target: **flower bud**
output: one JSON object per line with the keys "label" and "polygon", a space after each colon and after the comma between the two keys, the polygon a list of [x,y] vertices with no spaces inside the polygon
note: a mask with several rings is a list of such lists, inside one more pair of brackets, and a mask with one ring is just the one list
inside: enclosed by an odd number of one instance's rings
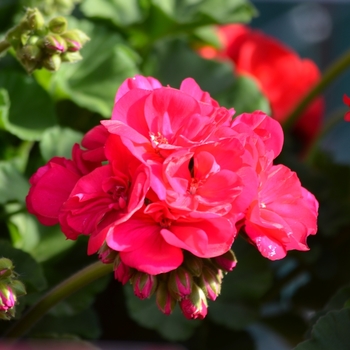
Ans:
{"label": "flower bud", "polygon": [[176,304],[176,300],[172,297],[170,292],[168,291],[166,283],[162,282],[161,281],[158,285],[156,292],[156,302],[158,309],[166,315],[170,315],[175,307]]}
{"label": "flower bud", "polygon": [[61,53],[66,51],[67,47],[65,40],[60,36],[56,34],[48,34],[44,39],[44,46],[49,53]]}
{"label": "flower bud", "polygon": [[134,274],[134,270],[128,266],[124,264],[121,260],[119,255],[118,255],[114,263],[114,273],[115,279],[116,279],[124,285],[128,282],[133,275]]}
{"label": "flower bud", "polygon": [[101,247],[98,252],[99,256],[99,259],[105,264],[109,264],[113,263],[118,256],[119,253],[116,251],[108,247],[106,243],[104,243]]}
{"label": "flower bud", "polygon": [[185,255],[184,264],[185,268],[189,271],[192,276],[200,276],[202,272],[203,263],[203,259],[195,256],[190,253],[188,253]]}
{"label": "flower bud", "polygon": [[9,319],[13,316],[12,312],[10,312],[11,309],[12,311],[14,307],[16,302],[16,297],[12,290],[10,286],[4,283],[0,283],[0,314],[2,319]]}
{"label": "flower bud", "polygon": [[222,276],[221,271],[222,270],[216,270],[215,272],[214,268],[209,267],[205,266],[201,275],[199,278],[199,282],[198,283],[199,287],[203,290],[206,296],[210,299],[214,301],[220,293],[221,289]]}
{"label": "flower bud", "polygon": [[36,8],[28,8],[26,13],[24,21],[25,21],[28,29],[35,31],[39,30],[43,28],[45,24],[45,21],[43,16],[40,11]]}
{"label": "flower bud", "polygon": [[0,281],[7,278],[11,277],[13,273],[13,265],[11,260],[6,258],[0,258]]}
{"label": "flower bud", "polygon": [[49,21],[48,26],[49,30],[53,33],[58,34],[63,34],[67,29],[68,24],[66,18],[61,16],[53,18]]}
{"label": "flower bud", "polygon": [[61,56],[62,62],[74,63],[79,61],[83,58],[82,57],[79,52],[64,52]]}
{"label": "flower bud", "polygon": [[39,63],[40,60],[42,56],[42,51],[38,46],[34,45],[26,45],[20,49],[17,53],[17,57],[28,73],[32,73],[36,68],[40,68],[41,67],[41,63]]}
{"label": "flower bud", "polygon": [[48,56],[42,60],[42,63],[43,67],[50,71],[57,71],[59,68],[61,64],[61,59],[59,55],[57,54],[55,54],[51,56]]}
{"label": "flower bud", "polygon": [[220,256],[213,258],[212,261],[221,269],[227,272],[232,271],[235,266],[236,266],[237,262],[237,260],[233,251],[231,249],[224,254]]}
{"label": "flower bud", "polygon": [[168,283],[168,288],[169,290],[176,299],[181,299],[190,294],[191,293],[192,285],[192,277],[189,272],[185,269],[181,267],[178,268],[170,272]]}
{"label": "flower bud", "polygon": [[208,306],[206,297],[202,289],[200,288],[194,283],[193,285],[191,294],[180,301],[179,305],[185,317],[190,320],[195,319],[204,319],[207,314],[207,308]]}
{"label": "flower bud", "polygon": [[138,272],[132,277],[132,281],[134,289],[134,293],[137,297],[141,299],[150,298],[156,289],[157,285],[157,280],[156,276],[145,273],[139,272]]}
{"label": "flower bud", "polygon": [[73,29],[66,32],[62,34],[62,38],[66,41],[66,46],[67,44],[68,51],[73,52],[79,51],[87,41],[91,40],[90,39],[85,33],[77,29]]}

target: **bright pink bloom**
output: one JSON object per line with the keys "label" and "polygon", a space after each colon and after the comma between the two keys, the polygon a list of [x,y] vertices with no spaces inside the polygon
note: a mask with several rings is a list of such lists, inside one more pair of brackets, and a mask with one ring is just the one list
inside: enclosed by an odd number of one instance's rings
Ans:
{"label": "bright pink bloom", "polygon": [[251,204],[246,215],[245,226],[245,230],[250,239],[255,243],[262,255],[272,260],[280,259],[285,257],[287,251],[295,249],[304,251],[309,249],[306,242],[307,237],[316,233],[317,227],[317,218],[318,202],[312,194],[302,187],[296,174],[286,167],[282,165],[270,166],[270,168],[260,175],[261,182],[257,198]]}
{"label": "bright pink bloom", "polygon": [[183,256],[182,249],[188,250],[194,255],[205,258],[221,255],[229,249],[233,241],[236,230],[229,220],[214,214],[209,215],[205,218],[188,217],[175,217],[162,202],[149,204],[145,209],[140,210],[127,220],[114,227],[110,227],[106,240],[108,246],[115,250],[120,252],[120,257],[124,263],[138,270],[154,275],[171,271],[180,266],[183,260]]}
{"label": "bright pink bloom", "polygon": [[43,225],[53,225],[58,223],[58,218],[62,205],[68,198],[71,191],[81,176],[81,174],[77,168],[73,161],[64,158],[54,157],[44,166],[38,169],[38,170],[29,180],[31,187],[26,198],[27,209],[32,214],[34,214]]}
{"label": "bright pink bloom", "polygon": [[[235,70],[240,74],[247,75],[254,78],[270,102],[272,110],[272,116],[282,123],[296,105],[320,79],[321,74],[314,62],[308,59],[302,59],[293,51],[277,40],[261,32],[239,24],[231,24],[218,27],[218,34],[223,46],[222,50],[205,49],[199,52],[205,57],[210,58],[230,59],[234,64]],[[313,137],[321,126],[324,107],[324,98],[317,98],[303,114],[297,125],[297,131],[307,140]]]}
{"label": "bright pink bloom", "polygon": [[116,154],[110,164],[105,165],[97,168],[88,174],[80,178],[72,190],[70,195],[62,207],[59,217],[62,230],[69,239],[76,239],[79,234],[91,234],[88,250],[89,254],[95,253],[103,244],[108,230],[103,230],[109,225],[116,225],[121,222],[125,221],[136,211],[142,206],[147,192],[149,188],[149,170],[147,166],[142,163],[130,154],[123,144],[119,142],[119,146],[115,150]]}
{"label": "bright pink bloom", "polygon": [[[345,105],[346,104],[349,108],[350,106],[350,98],[346,95],[344,93],[343,97],[343,101]],[[350,111],[348,111],[345,115],[344,119],[349,122],[350,120]]]}

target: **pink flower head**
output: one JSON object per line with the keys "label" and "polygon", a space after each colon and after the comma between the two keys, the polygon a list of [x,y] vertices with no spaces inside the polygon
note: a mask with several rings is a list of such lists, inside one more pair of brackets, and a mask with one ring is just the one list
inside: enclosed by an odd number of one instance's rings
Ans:
{"label": "pink flower head", "polygon": [[245,226],[245,230],[248,236],[256,245],[262,255],[272,260],[280,259],[285,257],[287,251],[294,249],[304,251],[309,249],[306,243],[307,237],[316,233],[317,227],[317,218],[318,202],[312,194],[302,187],[299,180],[294,172],[282,165],[272,166],[265,173],[261,174],[261,183],[258,196],[251,204],[246,215]]}
{"label": "pink flower head", "polygon": [[38,170],[29,180],[31,187],[26,198],[27,209],[32,214],[34,214],[43,225],[53,225],[58,223],[58,218],[62,205],[68,198],[71,191],[81,176],[81,173],[73,161],[64,158],[54,157],[44,166],[38,169]]}
{"label": "pink flower head", "polygon": [[97,168],[83,177],[81,177],[72,190],[70,195],[62,207],[59,218],[62,229],[68,238],[72,239],[76,239],[79,234],[91,234],[88,250],[89,254],[95,253],[101,247],[105,240],[107,232],[106,227],[111,224],[115,225],[126,220],[143,205],[144,198],[149,187],[149,170],[147,166],[142,163],[130,154],[123,144],[119,143],[119,147],[114,150],[116,154],[109,164]]}
{"label": "pink flower head", "polygon": [[[343,97],[343,101],[345,105],[346,104],[349,108],[350,106],[350,98],[346,95],[344,93]],[[350,120],[350,111],[346,112],[344,119],[349,122]]]}
{"label": "pink flower head", "polygon": [[154,275],[171,271],[180,266],[183,260],[182,248],[197,256],[205,258],[221,255],[230,248],[236,232],[235,228],[229,220],[216,214],[211,214],[206,217],[174,216],[163,202],[149,204],[146,209],[141,209],[126,221],[109,228],[106,240],[108,246],[115,250],[120,252],[120,257],[124,263],[140,271]]}

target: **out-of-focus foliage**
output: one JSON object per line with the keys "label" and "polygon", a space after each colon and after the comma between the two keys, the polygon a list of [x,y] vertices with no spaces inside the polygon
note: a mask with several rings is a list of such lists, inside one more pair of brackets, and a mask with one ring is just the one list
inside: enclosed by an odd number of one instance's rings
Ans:
{"label": "out-of-focus foliage", "polygon": [[[259,109],[269,113],[269,104],[254,81],[246,77],[236,77],[229,63],[202,59],[194,49],[201,44],[219,45],[212,31],[212,25],[239,22],[249,22],[257,11],[245,0],[84,0],[76,7],[68,19],[69,26],[83,30],[92,39],[81,51],[84,60],[74,64],[64,64],[55,74],[41,69],[28,76],[10,52],[0,59],[0,209],[1,225],[0,255],[11,259],[27,288],[28,295],[21,298],[16,317],[20,317],[22,311],[39,299],[43,292],[98,257],[86,255],[86,240],[67,241],[57,227],[44,227],[25,211],[25,197],[29,189],[28,180],[37,168],[54,156],[70,157],[71,146],[80,140],[83,134],[102,119],[110,117],[116,91],[125,78],[138,74],[154,76],[166,85],[177,87],[184,78],[191,76],[222,105],[235,108],[237,114]],[[331,298],[338,290],[349,283],[350,249],[350,166],[336,164],[330,156],[319,151],[311,163],[303,163],[297,139],[288,133],[280,161],[297,171],[303,183],[320,200],[319,233],[309,239],[310,252],[290,254],[282,261],[271,262],[260,256],[255,249],[242,239],[234,243],[239,265],[224,278],[222,292],[216,301],[209,304],[209,314],[206,320],[192,322],[185,320],[178,309],[169,317],[160,313],[152,300],[141,301],[133,296],[130,288],[108,279],[98,281],[60,304],[32,329],[28,336],[60,338],[79,337],[86,339],[105,339],[117,341],[161,341],[178,342],[190,349],[255,349],[267,336],[282,337],[285,342],[298,350],[315,349],[345,349],[349,341],[349,286]],[[48,19],[59,12],[58,2],[2,0],[0,4],[0,31],[3,36],[23,14],[23,6],[44,6]],[[0,323],[0,331],[5,331],[9,324]],[[67,0],[64,13],[71,13]],[[254,327],[260,328],[259,337],[254,332]],[[296,346],[305,339],[305,334],[312,338]]]}

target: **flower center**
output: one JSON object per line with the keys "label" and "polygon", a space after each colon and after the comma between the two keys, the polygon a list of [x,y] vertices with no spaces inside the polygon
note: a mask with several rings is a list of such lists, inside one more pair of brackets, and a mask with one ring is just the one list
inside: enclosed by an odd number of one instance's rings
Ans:
{"label": "flower center", "polygon": [[156,134],[152,132],[149,133],[151,142],[153,147],[156,148],[158,145],[163,144],[168,144],[168,140],[159,132]]}

